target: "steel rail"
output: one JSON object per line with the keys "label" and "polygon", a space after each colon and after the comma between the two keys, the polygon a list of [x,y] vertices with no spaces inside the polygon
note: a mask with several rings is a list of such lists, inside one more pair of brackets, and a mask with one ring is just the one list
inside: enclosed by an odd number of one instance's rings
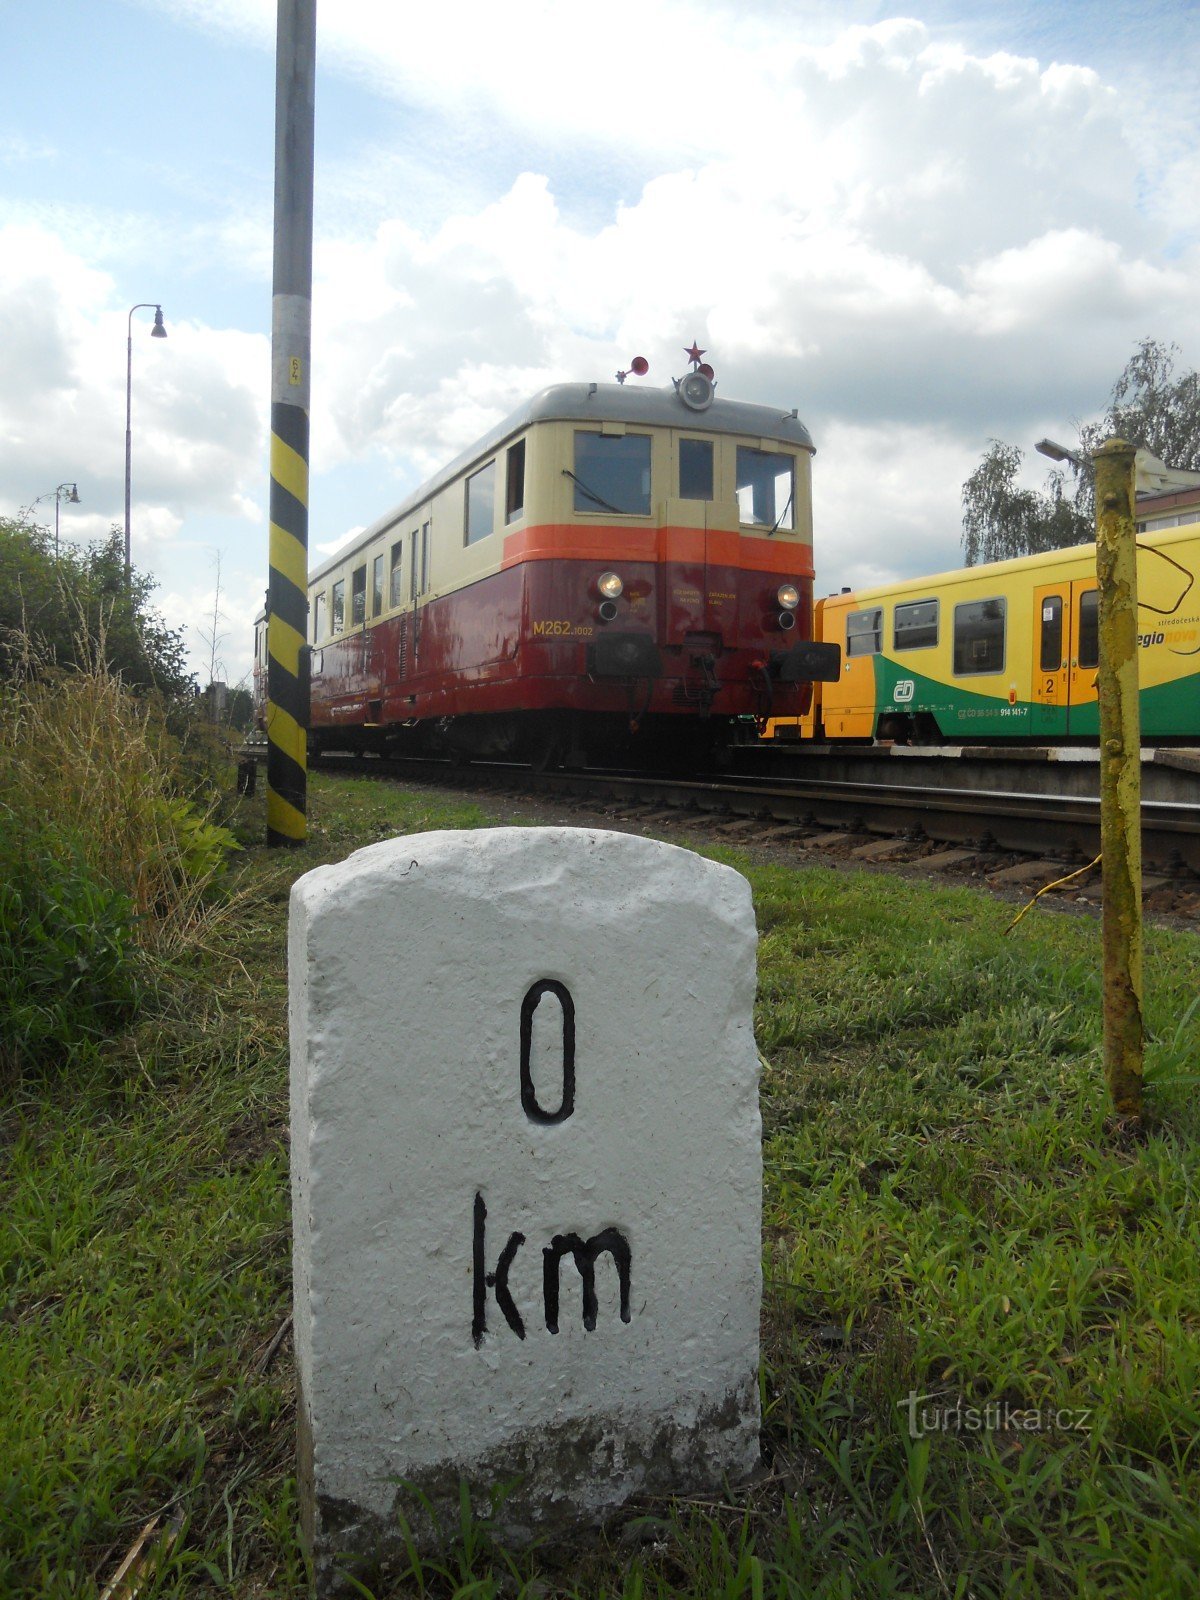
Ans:
{"label": "steel rail", "polygon": [[[1051,853],[1069,862],[1090,860],[1098,853],[1100,832],[1099,800],[1092,798],[1009,791],[778,778],[687,778],[661,774],[596,771],[535,772],[516,765],[481,762],[463,766],[421,758],[324,757],[317,764],[330,769],[352,761],[355,769],[421,782],[481,789],[502,787],[575,802],[590,799],[665,806],[694,816],[698,823],[744,819],[881,835],[899,835],[1028,854]],[[1144,800],[1141,808],[1143,851],[1147,864],[1160,871],[1200,873],[1200,805]]]}

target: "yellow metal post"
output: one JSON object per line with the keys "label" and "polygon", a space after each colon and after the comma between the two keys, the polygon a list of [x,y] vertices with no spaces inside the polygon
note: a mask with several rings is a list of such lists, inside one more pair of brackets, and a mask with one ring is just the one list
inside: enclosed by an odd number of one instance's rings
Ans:
{"label": "yellow metal post", "polygon": [[1114,438],[1095,452],[1097,552],[1100,645],[1098,678],[1103,899],[1103,1002],[1105,1071],[1111,1096],[1117,1113],[1139,1117],[1142,1108],[1143,1062],[1139,671],[1137,647],[1137,585],[1134,498],[1135,448]]}

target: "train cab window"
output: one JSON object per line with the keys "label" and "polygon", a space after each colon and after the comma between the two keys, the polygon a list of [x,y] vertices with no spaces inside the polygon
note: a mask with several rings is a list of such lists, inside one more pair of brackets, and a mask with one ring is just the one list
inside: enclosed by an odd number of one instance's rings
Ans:
{"label": "train cab window", "polygon": [[1039,666],[1042,673],[1060,671],[1063,655],[1063,601],[1061,595],[1046,595],[1041,601]]}
{"label": "train cab window", "polygon": [[343,631],[345,624],[345,580],[339,580],[333,585],[332,594],[332,610],[331,631],[334,635]]}
{"label": "train cab window", "polygon": [[893,622],[893,648],[898,651],[936,646],[938,639],[938,602],[935,598],[920,601],[900,603],[895,606]]}
{"label": "train cab window", "polygon": [[371,616],[378,617],[384,608],[384,557],[382,553],[373,559],[372,568],[372,587]]}
{"label": "train cab window", "polygon": [[522,439],[508,449],[506,459],[505,521],[510,523],[524,514],[525,461],[525,450],[526,442]]}
{"label": "train cab window", "polygon": [[316,595],[314,609],[313,643],[317,642],[324,637],[326,632],[327,606],[326,594],[322,591]]}
{"label": "train cab window", "polygon": [[711,440],[680,438],[679,443],[679,498],[708,501],[713,499],[713,445]]}
{"label": "train cab window", "polygon": [[390,556],[389,605],[394,608],[403,602],[403,540],[398,540],[391,545]]}
{"label": "train cab window", "polygon": [[846,625],[846,653],[849,657],[878,654],[882,646],[882,607],[875,607],[848,613]]}
{"label": "train cab window", "polygon": [[1005,663],[1005,641],[1006,601],[1000,598],[956,605],[954,614],[953,673],[958,676],[1003,672]]}
{"label": "train cab window", "polygon": [[739,510],[739,521],[744,525],[769,528],[773,532],[781,528],[790,530],[795,526],[794,503],[794,462],[790,455],[738,446],[736,460],[736,494]]}
{"label": "train cab window", "polygon": [[613,435],[576,431],[574,446],[574,472],[568,474],[574,482],[574,509],[578,512],[607,512],[622,515],[649,515],[651,506],[651,441],[648,435],[627,434]]}
{"label": "train cab window", "polygon": [[361,625],[365,620],[366,592],[366,580],[367,570],[365,564],[352,572],[351,623],[351,627]]}
{"label": "train cab window", "polygon": [[469,545],[491,534],[494,526],[496,464],[494,460],[466,480],[465,543]]}
{"label": "train cab window", "polygon": [[1084,591],[1080,598],[1078,618],[1078,664],[1080,668],[1097,668],[1099,660],[1098,619],[1098,589]]}

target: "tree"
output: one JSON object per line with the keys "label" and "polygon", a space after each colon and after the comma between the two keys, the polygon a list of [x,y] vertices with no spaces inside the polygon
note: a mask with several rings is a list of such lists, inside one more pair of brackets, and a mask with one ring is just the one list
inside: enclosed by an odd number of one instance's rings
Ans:
{"label": "tree", "polygon": [[[1090,464],[1082,468],[1072,465],[1070,493],[1063,470],[1052,470],[1042,491],[1019,488],[1017,480],[1024,453],[1018,448],[992,438],[980,463],[962,487],[964,557],[967,565],[1086,542],[1094,537],[1094,492]],[[1086,460],[1107,437],[1119,437],[1150,452],[1171,466],[1200,471],[1200,375],[1193,371],[1174,376],[1178,347],[1145,337],[1114,383],[1103,419],[1078,428],[1079,452]]]}
{"label": "tree", "polygon": [[1024,453],[1017,447],[992,438],[980,464],[963,485],[963,544],[967,566],[1081,543],[1093,536],[1091,521],[1066,497],[1063,473],[1050,473],[1046,492],[1018,487],[1017,480]]}
{"label": "tree", "polygon": [[115,527],[108,540],[87,549],[65,548],[56,559],[49,532],[26,517],[0,518],[0,682],[51,664],[64,667],[82,664],[86,655],[102,652],[105,664],[135,691],[155,689],[169,699],[190,698],[195,684],[186,667],[182,633],[169,628],[149,602],[156,580],[134,569],[126,583],[122,531]]}

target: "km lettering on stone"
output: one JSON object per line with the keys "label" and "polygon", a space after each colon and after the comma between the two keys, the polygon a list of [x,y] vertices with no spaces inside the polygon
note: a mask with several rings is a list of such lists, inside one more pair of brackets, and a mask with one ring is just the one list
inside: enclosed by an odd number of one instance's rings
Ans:
{"label": "km lettering on stone", "polygon": [[[582,1311],[585,1330],[595,1330],[599,1312],[594,1269],[598,1258],[606,1254],[612,1258],[618,1273],[621,1321],[630,1322],[631,1252],[629,1242],[619,1229],[610,1227],[585,1240],[575,1233],[557,1234],[542,1250],[543,1311],[546,1329],[553,1335],[559,1332],[560,1270],[563,1257],[571,1255],[582,1283]],[[496,1305],[511,1330],[523,1341],[526,1336],[525,1323],[509,1289],[509,1276],[519,1251],[526,1241],[524,1233],[512,1231],[490,1272],[486,1264],[486,1204],[478,1191],[474,1200],[473,1251],[473,1306],[472,1333],[475,1346],[479,1348],[487,1331],[487,1290],[494,1290]]]}

